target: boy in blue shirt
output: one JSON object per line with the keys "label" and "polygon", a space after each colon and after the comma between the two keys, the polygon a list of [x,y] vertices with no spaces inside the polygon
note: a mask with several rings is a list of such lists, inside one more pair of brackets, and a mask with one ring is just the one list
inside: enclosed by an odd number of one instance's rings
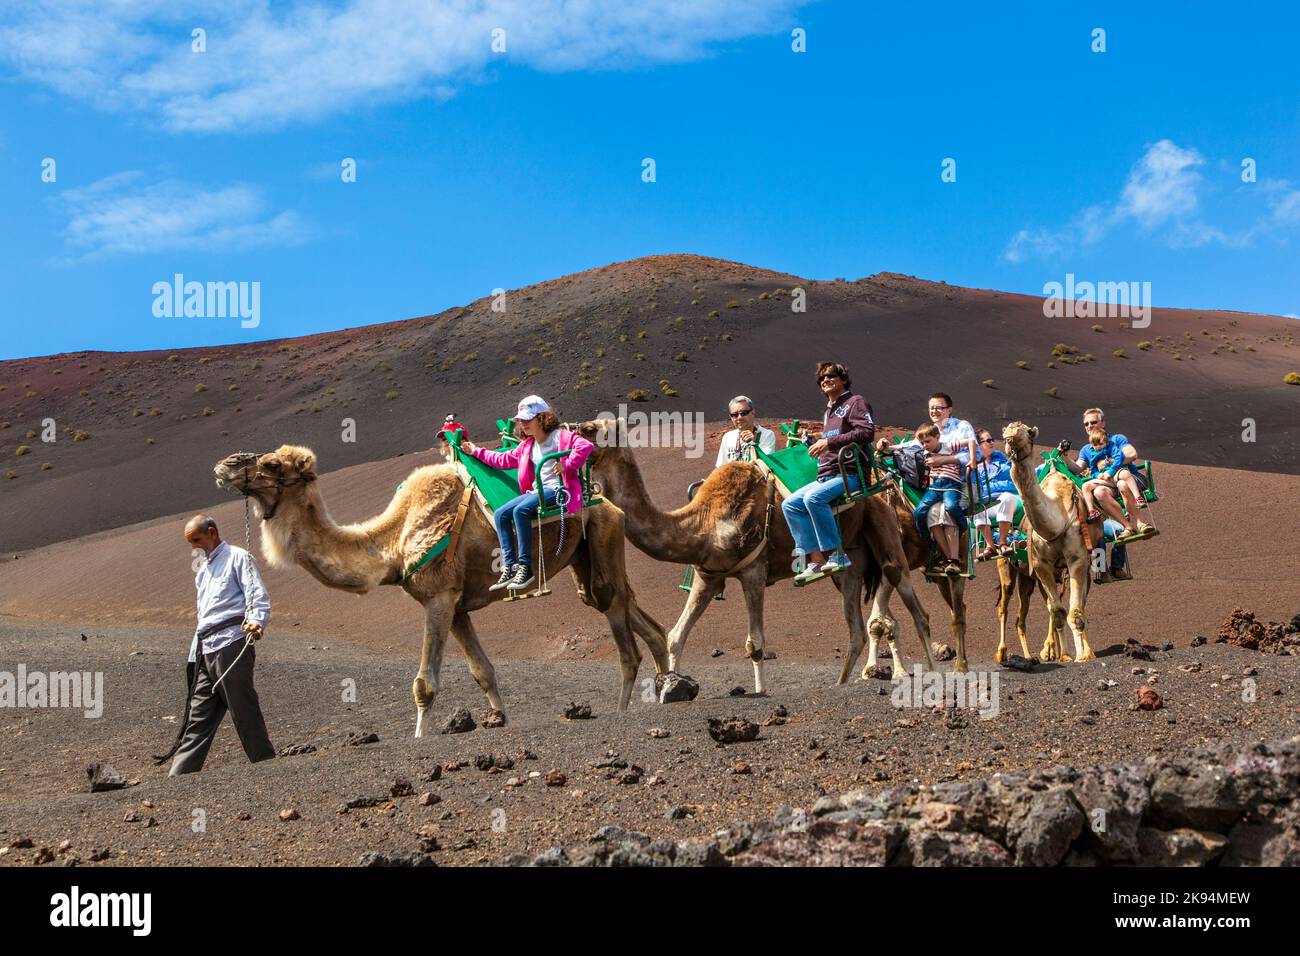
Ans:
{"label": "boy in blue shirt", "polygon": [[[1092,476],[1082,487],[1089,520],[1099,519],[1103,513],[1121,524],[1124,529],[1123,537],[1132,533],[1154,534],[1156,530],[1150,523],[1137,518],[1145,483],[1142,477],[1131,465],[1138,457],[1135,447],[1123,434],[1109,434],[1106,428],[1104,414],[1099,408],[1091,408],[1084,412],[1084,426],[1089,436],[1089,444],[1080,450],[1077,463],[1070,464],[1078,474]],[[1116,497],[1117,489],[1127,509],[1127,515]]]}

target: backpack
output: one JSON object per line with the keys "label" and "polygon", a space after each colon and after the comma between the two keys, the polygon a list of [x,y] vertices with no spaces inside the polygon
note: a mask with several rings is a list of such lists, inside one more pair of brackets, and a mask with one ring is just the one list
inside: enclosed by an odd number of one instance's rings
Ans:
{"label": "backpack", "polygon": [[928,472],[925,462],[925,449],[914,447],[906,447],[894,451],[894,460],[903,481],[918,491],[924,491],[928,484]]}

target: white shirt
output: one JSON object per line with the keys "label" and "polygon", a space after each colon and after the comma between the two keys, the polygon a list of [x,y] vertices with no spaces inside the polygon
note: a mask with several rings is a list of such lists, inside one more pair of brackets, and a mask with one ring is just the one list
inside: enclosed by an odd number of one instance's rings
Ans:
{"label": "white shirt", "polygon": [[[531,456],[535,476],[537,474],[542,458],[559,451],[559,429],[554,429],[544,443],[534,440]],[[541,475],[543,490],[558,492],[562,486],[557,470],[559,459],[552,459],[545,468],[545,473]]]}
{"label": "white shirt", "polygon": [[[196,628],[188,659],[195,661],[199,632],[221,620],[245,613],[245,620],[261,624],[264,628],[269,618],[271,604],[252,556],[245,550],[223,541],[208,555],[196,574],[197,610]],[[203,653],[209,654],[241,639],[243,635],[242,626],[235,624],[209,635],[203,642]]]}
{"label": "white shirt", "polygon": [[[740,443],[740,428],[730,430],[723,435],[716,462],[714,467],[719,467],[729,461],[745,460],[746,447]],[[754,430],[759,448],[764,452],[770,454],[776,450],[776,436],[774,432],[756,424]]]}

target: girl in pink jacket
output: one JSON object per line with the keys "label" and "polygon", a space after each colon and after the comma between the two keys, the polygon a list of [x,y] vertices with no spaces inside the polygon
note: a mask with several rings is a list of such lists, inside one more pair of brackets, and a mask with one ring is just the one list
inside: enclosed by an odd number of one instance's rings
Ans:
{"label": "girl in pink jacket", "polygon": [[525,438],[514,448],[502,451],[485,450],[466,440],[461,448],[490,467],[501,469],[517,468],[521,495],[495,510],[494,520],[502,555],[502,574],[490,590],[525,588],[535,580],[532,565],[532,521],[539,510],[536,470],[545,456],[562,451],[570,451],[565,457],[548,461],[540,478],[543,495],[548,508],[560,497],[564,501],[566,515],[580,512],[582,505],[580,471],[594,446],[576,433],[559,427],[558,418],[542,398],[531,394],[521,400],[513,420],[519,422]]}

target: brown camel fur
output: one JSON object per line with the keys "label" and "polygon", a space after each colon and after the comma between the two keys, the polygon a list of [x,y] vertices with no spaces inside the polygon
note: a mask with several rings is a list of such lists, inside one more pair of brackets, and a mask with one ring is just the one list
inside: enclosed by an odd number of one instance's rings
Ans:
{"label": "brown camel fur", "polygon": [[[669,670],[677,670],[689,633],[730,576],[739,580],[748,609],[749,627],[745,649],[752,661],[756,693],[765,692],[763,656],[766,641],[763,620],[764,588],[794,575],[794,542],[784,518],[777,493],[762,470],[751,462],[730,462],[711,472],[689,504],[668,513],[658,509],[649,495],[627,438],[625,421],[600,418],[574,427],[596,447],[589,460],[604,493],[625,512],[628,541],[655,560],[696,566],[693,586],[681,615],[669,633]],[[873,497],[840,514],[842,535],[851,566],[832,577],[840,592],[851,641],[838,682],[846,683],[866,642],[861,600],[866,555],[870,551],[887,580],[902,594],[920,636],[928,668],[932,670],[928,616],[913,589],[894,520],[886,506]],[[905,672],[891,631],[890,648],[896,675]],[[766,547],[759,548],[767,528]]]}
{"label": "brown camel fur", "polygon": [[[474,502],[469,504],[454,555],[446,561],[446,551],[405,580],[403,571],[453,528],[464,488],[453,467],[445,464],[419,467],[406,478],[383,513],[357,524],[339,526],[331,519],[316,483],[316,457],[309,448],[285,445],[267,454],[235,453],[214,467],[218,483],[251,498],[261,520],[262,553],[272,566],[300,565],[325,586],[363,594],[380,585],[398,585],[425,608],[425,625],[421,661],[412,687],[417,708],[416,737],[427,732],[427,717],[436,695],[445,640],[449,631],[463,647],[471,674],[487,696],[490,708],[504,716],[494,670],[471,624],[470,614],[507,594],[487,590],[497,577],[492,565],[498,544],[495,532]],[[642,637],[661,672],[667,664],[667,645],[663,629],[638,607],[626,575],[622,513],[606,503],[568,518],[564,550],[555,558],[559,522],[545,526],[537,549],[546,548],[547,568],[569,567],[583,602],[605,613],[619,651],[622,679],[619,708],[627,708],[641,658],[633,634]]]}
{"label": "brown camel fur", "polygon": [[[1011,477],[1021,497],[1029,530],[1028,550],[1030,567],[1042,586],[1050,611],[1048,635],[1038,657],[1042,660],[1067,662],[1071,659],[1058,644],[1059,635],[1063,635],[1066,616],[1057,588],[1058,569],[1063,567],[1068,574],[1070,589],[1068,622],[1074,637],[1075,660],[1081,662],[1095,659],[1086,634],[1086,600],[1091,581],[1091,555],[1079,517],[1083,506],[1081,493],[1070,479],[1052,470],[1039,482],[1032,462],[1033,446],[1038,430],[1021,422],[1012,422],[1003,429],[1006,453],[1012,462]],[[1100,521],[1093,530],[1096,540],[1101,540]]]}

